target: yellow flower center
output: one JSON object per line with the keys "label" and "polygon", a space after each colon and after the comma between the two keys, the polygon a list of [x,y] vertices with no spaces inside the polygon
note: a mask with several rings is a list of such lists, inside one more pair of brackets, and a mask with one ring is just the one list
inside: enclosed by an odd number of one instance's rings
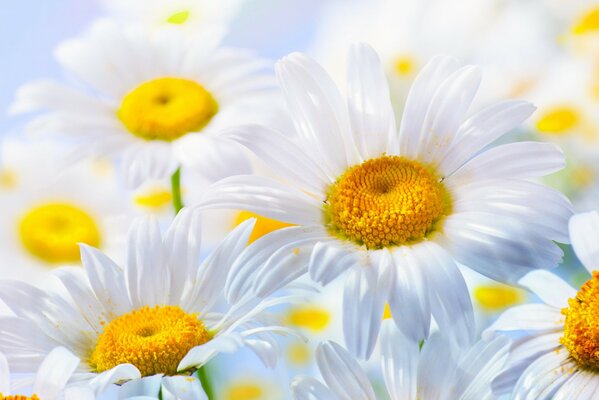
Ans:
{"label": "yellow flower center", "polygon": [[6,169],[2,170],[0,170],[0,188],[10,190],[10,189],[14,189],[17,185],[18,182],[17,175],[14,171]]}
{"label": "yellow flower center", "polygon": [[524,299],[523,291],[516,288],[505,285],[497,284],[488,284],[486,285],[480,285],[475,288],[473,296],[479,306],[484,310],[488,312],[497,312],[506,308],[522,302]]}
{"label": "yellow flower center", "polygon": [[125,96],[118,112],[118,116],[128,130],[133,134],[147,140],[154,140],[173,141],[188,133],[200,130],[207,124],[218,111],[218,105],[215,99],[205,88],[195,81],[185,79],[165,77],[153,80],[142,84]]}
{"label": "yellow flower center", "polygon": [[149,376],[157,374],[175,375],[180,362],[192,347],[204,344],[210,340],[211,336],[202,322],[194,315],[185,313],[179,306],[158,306],[151,308],[146,306],[139,309],[123,315],[109,323],[99,337],[90,358],[89,363],[96,372],[102,372],[110,369],[120,364],[129,363],[137,367],[143,376]]}
{"label": "yellow flower center", "polygon": [[580,290],[574,298],[568,300],[569,307],[562,310],[562,314],[565,315],[564,334],[560,341],[568,350],[571,356],[581,367],[599,371],[599,317],[599,272],[595,271],[590,279],[582,285]]}
{"label": "yellow flower center", "polygon": [[579,20],[575,23],[572,29],[573,33],[579,35],[591,33],[599,31],[599,8],[594,8],[583,14]]}
{"label": "yellow flower center", "polygon": [[166,188],[160,187],[154,187],[138,192],[134,197],[134,203],[138,206],[149,209],[156,210],[160,209],[170,204],[172,199],[172,195],[171,190]]}
{"label": "yellow flower center", "polygon": [[547,134],[560,135],[568,132],[578,125],[580,120],[580,116],[576,109],[570,106],[564,106],[560,107],[556,107],[546,111],[537,122],[537,128],[539,132]]}
{"label": "yellow flower center", "polygon": [[19,231],[21,240],[26,249],[37,258],[50,263],[71,263],[80,261],[80,252],[78,243],[84,243],[97,248],[100,244],[100,233],[95,221],[87,212],[73,205],[62,203],[50,203],[34,208],[27,212],[20,222]]}
{"label": "yellow flower center", "polygon": [[437,224],[450,210],[450,196],[440,179],[427,167],[417,162],[402,157],[385,155],[378,158],[368,160],[347,170],[329,190],[325,207],[325,218],[329,232],[334,235],[357,243],[372,249],[418,242],[435,230]]}
{"label": "yellow flower center", "polygon": [[260,238],[276,230],[281,229],[287,227],[294,226],[291,224],[283,222],[273,219],[265,217],[249,211],[240,211],[237,215],[235,219],[234,225],[236,226],[240,224],[250,218],[256,218],[256,222],[254,226],[254,229],[251,234],[249,240],[249,244]]}
{"label": "yellow flower center", "polygon": [[243,382],[235,384],[227,390],[227,393],[225,397],[228,400],[257,400],[262,398],[264,394],[262,387],[254,383],[248,382]]}
{"label": "yellow flower center", "polygon": [[6,395],[6,396],[1,393],[0,394],[0,400],[40,400],[38,396],[34,394],[30,397],[28,397],[24,395]]}
{"label": "yellow flower center", "polygon": [[184,23],[189,19],[190,15],[190,11],[188,10],[185,10],[174,13],[167,18],[167,22],[171,24],[180,25]]}
{"label": "yellow flower center", "polygon": [[313,306],[299,306],[299,307],[291,309],[288,314],[288,323],[293,326],[307,329],[316,332],[323,331],[329,325],[330,319],[330,314],[327,310]]}
{"label": "yellow flower center", "polygon": [[290,344],[287,350],[287,356],[289,363],[295,366],[306,366],[312,360],[310,347],[306,343],[302,342],[299,342]]}
{"label": "yellow flower center", "polygon": [[411,75],[415,70],[415,60],[408,56],[400,56],[395,59],[394,65],[394,69],[396,74],[402,77],[406,77]]}

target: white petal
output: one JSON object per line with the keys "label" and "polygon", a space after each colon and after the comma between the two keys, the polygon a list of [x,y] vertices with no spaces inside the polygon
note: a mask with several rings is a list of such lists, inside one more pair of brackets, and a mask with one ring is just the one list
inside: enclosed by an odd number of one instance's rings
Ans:
{"label": "white petal", "polygon": [[444,172],[445,176],[452,174],[453,172],[471,159],[475,154],[486,146],[524,122],[533,113],[536,108],[531,104],[527,102],[518,100],[509,100],[496,104],[492,105],[482,110],[463,122],[456,134],[456,139],[440,161],[438,169]]}
{"label": "white petal", "polygon": [[64,400],[95,400],[95,396],[93,391],[85,387],[78,386],[76,387],[69,387],[65,389],[64,394]]}
{"label": "white petal", "polygon": [[195,205],[200,208],[235,209],[249,210],[258,214],[281,221],[301,225],[322,225],[322,202],[311,197],[299,190],[268,178],[252,175],[242,175],[224,179],[212,185],[207,189],[199,203]]}
{"label": "white petal", "polygon": [[33,393],[37,394],[40,398],[50,400],[57,399],[79,364],[80,360],[77,357],[64,347],[57,347],[49,353],[40,366],[37,372],[35,382],[33,388]]}
{"label": "white petal", "polygon": [[276,68],[277,79],[285,97],[289,110],[292,110],[295,126],[305,145],[312,152],[317,155],[315,159],[327,173],[333,179],[342,173],[351,162],[353,157],[347,157],[345,149],[344,136],[350,132],[349,120],[345,106],[335,84],[325,71],[313,60],[307,56],[299,53],[293,53],[278,62]]}
{"label": "white petal", "polygon": [[544,302],[549,305],[559,309],[560,308],[568,307],[568,299],[576,296],[576,290],[556,275],[550,272],[542,270],[537,270],[529,273],[518,281],[519,284],[529,289]]}
{"label": "white petal", "polygon": [[162,375],[156,375],[152,376],[146,377],[125,382],[121,387],[119,391],[119,399],[137,399],[138,395],[140,399],[144,396],[154,399],[158,398],[163,378]]}
{"label": "white petal", "polygon": [[132,304],[136,308],[164,304],[168,298],[168,289],[170,284],[166,258],[159,226],[157,220],[147,217],[135,220],[129,232],[128,245],[128,255],[126,271],[127,283]]}
{"label": "white petal", "polygon": [[232,353],[236,351],[244,345],[244,340],[242,336],[237,333],[227,333],[216,337],[204,344],[191,349],[179,364],[178,371],[183,371],[193,367],[194,368],[198,368],[202,366],[219,353]]}
{"label": "white petal", "polygon": [[386,387],[392,400],[396,400],[415,399],[417,390],[417,376],[419,357],[419,348],[418,344],[406,338],[397,328],[392,321],[384,321],[381,334],[381,353],[382,371]]}
{"label": "white petal", "polygon": [[396,135],[396,130],[394,112],[392,108],[386,75],[379,58],[375,51],[367,44],[354,44],[350,49],[348,63],[348,107],[352,130],[355,142],[363,159],[368,159],[380,156],[387,151],[390,139]]}
{"label": "white petal", "polygon": [[146,141],[141,144],[138,142],[133,146],[129,147],[122,155],[120,168],[124,175],[125,180],[128,186],[135,189],[148,180],[159,180],[169,178],[179,166],[172,153],[172,146],[170,143],[158,141]]}
{"label": "white petal", "polygon": [[309,270],[310,276],[314,281],[319,283],[324,286],[331,282],[341,274],[358,263],[358,254],[352,244],[343,244],[339,241],[334,240],[332,241],[325,241],[316,243],[313,248],[309,264]]}
{"label": "white petal", "polygon": [[300,376],[293,379],[291,386],[291,391],[294,400],[337,400],[337,397],[324,385],[312,377]]}
{"label": "white petal", "polygon": [[459,355],[459,351],[454,343],[438,331],[432,334],[430,338],[426,340],[422,348],[418,368],[418,392],[417,399],[451,399],[455,398],[451,394],[454,389],[451,380],[455,372]]}
{"label": "white petal", "polygon": [[554,400],[585,400],[596,399],[599,394],[599,384],[596,373],[590,371],[580,370],[566,380],[564,384],[559,389],[552,398]]}
{"label": "white petal", "polygon": [[565,166],[565,160],[562,150],[556,145],[551,143],[535,142],[517,142],[497,146],[478,155],[464,165],[448,178],[448,184],[454,184],[458,182],[465,184],[478,180],[501,178],[531,178],[544,176],[560,170]]}
{"label": "white petal", "polygon": [[377,340],[385,305],[395,280],[395,265],[388,251],[382,250],[370,253],[372,260],[366,265],[357,265],[349,273],[346,279],[343,297],[343,329],[346,346],[351,354],[362,359],[368,359],[372,353]]}
{"label": "white petal", "polygon": [[572,362],[567,351],[560,352],[551,352],[541,357],[530,365],[522,375],[518,381],[514,389],[513,394],[513,399],[544,399],[549,400],[553,398],[553,393],[547,393],[547,396],[539,397],[540,393],[556,381],[563,383],[560,377],[566,376],[572,373],[573,368],[569,366]]}
{"label": "white petal", "polygon": [[519,330],[530,331],[547,331],[560,329],[563,326],[564,318],[561,314],[561,310],[542,304],[526,304],[511,308],[501,314],[497,320],[488,328],[483,333],[483,337],[487,337],[497,331],[515,331]]}
{"label": "white petal", "polygon": [[572,217],[569,223],[569,229],[572,245],[576,254],[587,270],[591,273],[595,270],[599,269],[599,214],[594,211],[580,214],[578,214]]}
{"label": "white petal", "polygon": [[199,380],[191,377],[179,376],[173,376],[163,378],[162,392],[161,392],[163,400],[207,400],[208,398],[203,389]]}
{"label": "white petal", "polygon": [[258,125],[250,125],[246,126],[233,128],[223,133],[223,137],[232,139],[246,147],[269,166],[274,172],[293,182],[297,182],[300,186],[316,193],[323,193],[326,189],[326,185],[331,183],[330,179],[318,164],[312,160],[307,151],[278,132]]}
{"label": "white petal", "polygon": [[327,385],[340,399],[347,400],[362,399],[375,400],[376,396],[366,374],[361,368],[355,359],[352,358],[348,352],[339,345],[333,342],[329,341],[319,345],[316,351],[316,357],[319,369],[323,378]]}
{"label": "white petal", "polygon": [[96,395],[101,393],[110,385],[116,383],[121,383],[127,381],[140,379],[141,375],[138,369],[133,364],[119,364],[113,368],[97,375],[89,382],[88,387],[93,390]]}
{"label": "white petal", "polygon": [[0,353],[0,393],[7,395],[11,393],[10,388],[10,372],[8,362],[4,354]]}

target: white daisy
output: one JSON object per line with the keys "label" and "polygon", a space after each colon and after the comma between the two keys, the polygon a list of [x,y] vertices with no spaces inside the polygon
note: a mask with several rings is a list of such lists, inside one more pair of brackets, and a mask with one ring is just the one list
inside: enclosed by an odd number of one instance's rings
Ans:
{"label": "white daisy", "polygon": [[218,2],[206,0],[103,0],[107,7],[117,18],[122,19],[125,24],[133,21],[140,22],[148,26],[159,28],[174,25],[183,27],[191,33],[195,33],[199,29],[215,25],[227,25],[238,12],[244,0],[222,0]]}
{"label": "white daisy", "polygon": [[58,47],[56,54],[62,66],[88,86],[84,89],[51,81],[40,81],[27,84],[20,88],[10,111],[14,112],[49,111],[33,119],[27,129],[43,134],[54,133],[64,134],[75,143],[75,156],[102,155],[120,156],[122,171],[128,183],[136,187],[149,178],[158,179],[168,177],[182,164],[195,166],[207,176],[220,178],[231,174],[230,165],[238,166],[244,152],[233,145],[223,143],[217,135],[221,130],[241,122],[256,121],[270,95],[271,79],[264,71],[268,64],[244,50],[220,47],[221,33],[215,30],[199,33],[189,37],[176,29],[147,30],[136,24],[121,26],[109,20],[100,20],[83,37],[68,41]]}
{"label": "white daisy", "polygon": [[250,299],[229,304],[223,303],[222,294],[230,267],[245,248],[253,226],[252,219],[236,229],[200,263],[201,242],[199,217],[184,209],[176,218],[163,240],[157,222],[149,219],[140,220],[133,225],[129,236],[128,261],[124,269],[95,248],[85,245],[81,247],[83,268],[63,268],[54,272],[67,292],[45,291],[25,283],[8,281],[1,283],[2,291],[0,297],[15,315],[10,317],[0,317],[0,347],[18,373],[29,371],[56,345],[62,345],[84,360],[74,375],[74,380],[86,382],[94,390],[101,382],[130,380],[156,375],[165,375],[163,385],[174,388],[193,380],[188,376],[221,352],[231,352],[243,346],[251,348],[266,365],[274,365],[277,357],[277,345],[273,333],[288,333],[290,329],[270,325],[260,313],[267,308],[294,299],[293,295],[264,300]]}
{"label": "white daisy", "polygon": [[60,156],[60,149],[47,143],[34,143],[24,140],[3,140],[0,156],[0,253],[9,263],[0,263],[0,278],[25,280],[31,283],[40,282],[51,268],[68,265],[80,265],[79,242],[97,247],[112,254],[120,253],[127,236],[121,233],[123,226],[129,225],[134,209],[122,200],[124,192],[117,183],[110,164],[89,161],[65,169]]}
{"label": "white daisy", "polygon": [[48,353],[40,365],[37,371],[30,396],[22,394],[24,385],[14,382],[11,385],[11,379],[8,361],[4,355],[0,352],[0,399],[7,400],[94,400],[93,392],[83,387],[72,387],[66,388],[66,385],[79,364],[80,360],[69,351],[62,347],[57,347]]}
{"label": "white daisy", "polygon": [[[509,348],[509,339],[499,337],[489,342],[481,341],[466,349],[459,347],[437,332],[425,343],[420,352],[419,344],[407,339],[391,324],[384,324],[381,336],[381,361],[386,390],[391,400],[414,400],[418,399],[435,400],[471,400],[492,399],[491,380],[503,369]],[[355,359],[342,347],[334,342],[330,341],[320,344],[316,353],[317,363],[325,384],[311,377],[297,377],[292,384],[292,392],[295,400],[362,399],[374,400],[378,398],[366,374]]]}
{"label": "white daisy", "polygon": [[245,209],[298,226],[279,230],[257,241],[251,253],[255,263],[238,262],[225,290],[231,301],[250,291],[262,297],[307,272],[316,281],[325,285],[349,269],[344,294],[344,331],[347,348],[357,356],[369,357],[375,343],[385,302],[389,303],[394,319],[406,335],[417,341],[428,337],[431,314],[444,332],[452,331],[464,342],[471,342],[472,307],[465,283],[455,262],[461,263],[491,278],[511,283],[533,269],[556,267],[563,253],[553,240],[567,242],[566,225],[572,212],[569,201],[558,192],[530,180],[563,168],[563,154],[555,145],[535,142],[509,143],[487,150],[487,146],[529,117],[535,107],[523,101],[507,101],[491,106],[467,118],[467,112],[480,82],[479,70],[471,66],[461,67],[453,58],[436,58],[424,68],[411,89],[398,133],[383,69],[375,52],[367,45],[356,45],[350,51],[347,105],[328,75],[317,63],[303,54],[292,54],[278,63],[276,72],[299,133],[296,143],[270,128],[255,126],[232,130],[226,135],[247,147],[285,178],[286,183],[258,176],[239,176],[224,179],[208,189],[198,207]]}
{"label": "white daisy", "polygon": [[512,392],[513,399],[569,399],[590,400],[599,397],[599,350],[597,340],[599,321],[599,215],[596,211],[575,215],[570,221],[570,234],[573,247],[578,257],[591,275],[578,291],[556,275],[545,271],[535,271],[522,278],[519,283],[529,289],[541,299],[544,304],[528,304],[509,309],[484,333],[488,336],[497,332],[515,332],[519,338],[512,346],[506,370],[492,383],[497,394]]}

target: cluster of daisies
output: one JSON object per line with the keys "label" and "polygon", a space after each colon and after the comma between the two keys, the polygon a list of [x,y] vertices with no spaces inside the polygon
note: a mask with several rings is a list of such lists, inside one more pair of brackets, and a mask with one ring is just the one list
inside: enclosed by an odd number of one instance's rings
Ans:
{"label": "cluster of daisies", "polygon": [[[570,6],[567,13],[551,1],[526,2],[462,0],[456,2],[376,0],[322,6],[322,27],[310,54],[294,52],[274,63],[246,50],[225,45],[231,20],[253,0],[105,0],[107,13],[77,37],[58,45],[54,54],[68,77],[27,83],[18,90],[8,112],[25,116],[23,133],[0,142],[0,400],[160,399],[167,400],[316,400],[353,399],[474,400],[500,398],[527,399],[591,399],[599,397],[599,213],[590,211],[597,185],[591,160],[599,153],[599,126],[590,115],[599,95],[595,59],[599,52],[599,7]],[[580,275],[548,272],[575,255],[586,270]],[[514,22],[527,21],[524,33],[511,43],[507,32]],[[339,48],[348,49],[344,75],[336,72]],[[561,75],[573,80],[564,92],[554,81]],[[539,68],[548,59],[560,60],[556,68]],[[500,58],[481,51],[496,44]],[[510,64],[518,54],[526,54],[529,60]],[[519,98],[539,99],[539,109]],[[491,85],[482,79],[489,70]]]}

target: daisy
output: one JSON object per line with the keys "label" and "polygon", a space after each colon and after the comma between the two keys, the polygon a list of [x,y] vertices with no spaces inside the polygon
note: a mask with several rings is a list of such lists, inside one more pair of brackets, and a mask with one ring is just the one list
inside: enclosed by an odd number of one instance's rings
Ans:
{"label": "daisy", "polygon": [[48,353],[40,365],[35,377],[31,396],[20,394],[16,394],[15,391],[23,392],[16,386],[23,386],[15,382],[11,386],[11,379],[8,361],[4,355],[0,352],[0,399],[5,400],[57,400],[61,399],[68,400],[94,400],[93,393],[87,389],[82,387],[76,387],[64,388],[76,369],[80,361],[77,357],[63,347],[57,347]]}
{"label": "daisy", "polygon": [[198,30],[215,25],[227,25],[238,12],[244,0],[222,0],[218,2],[206,0],[103,0],[107,7],[117,18],[122,19],[125,24],[133,21],[140,22],[151,27],[161,28],[167,26],[180,26],[192,33]]}
{"label": "daisy", "polygon": [[238,262],[225,290],[230,301],[250,292],[263,297],[307,272],[316,281],[325,285],[348,270],[344,293],[344,331],[347,348],[357,356],[368,357],[374,347],[385,303],[389,303],[395,321],[408,337],[418,341],[428,336],[432,315],[443,332],[454,332],[463,343],[471,342],[472,308],[468,292],[456,261],[498,281],[513,282],[534,268],[550,268],[557,265],[563,253],[553,240],[567,242],[566,225],[572,212],[569,201],[558,192],[529,180],[563,168],[563,154],[554,144],[527,142],[506,144],[487,150],[487,146],[529,117],[535,107],[523,101],[504,101],[467,117],[467,111],[481,80],[477,67],[461,66],[452,58],[435,58],[424,68],[412,87],[398,133],[383,69],[375,52],[367,45],[355,45],[350,51],[347,105],[325,70],[303,54],[292,54],[277,64],[277,75],[299,132],[296,142],[271,129],[254,125],[232,130],[226,135],[250,149],[285,179],[285,183],[259,176],[229,177],[211,186],[197,206],[201,208],[242,208],[298,226],[285,228],[259,239],[248,256],[256,257],[253,263]]}
{"label": "daisy", "polygon": [[83,37],[67,41],[58,47],[56,55],[63,68],[81,80],[84,86],[68,86],[54,81],[40,81],[27,84],[20,88],[11,109],[12,113],[47,111],[28,124],[28,130],[42,134],[55,133],[67,135],[75,146],[75,156],[81,158],[91,155],[118,156],[126,182],[136,187],[148,179],[161,179],[173,174],[181,164],[192,165],[214,180],[231,174],[230,165],[238,165],[244,153],[237,147],[219,140],[218,134],[223,128],[232,126],[242,121],[256,121],[265,110],[263,106],[270,95],[271,79],[265,72],[266,63],[243,50],[219,47],[221,33],[214,29],[188,37],[177,29],[148,30],[137,24],[121,26],[111,20],[100,20]]}
{"label": "daisy", "polygon": [[60,158],[61,152],[57,146],[17,139],[7,139],[2,142],[0,153],[0,220],[0,253],[5,260],[11,260],[11,263],[0,263],[0,278],[21,279],[33,283],[40,282],[52,268],[68,265],[80,265],[79,243],[84,243],[114,254],[120,253],[126,238],[121,232],[124,225],[129,223],[135,210],[122,200],[124,193],[117,183],[110,165],[99,161],[89,161],[65,168]]}
{"label": "daisy", "polygon": [[[460,348],[437,332],[419,349],[419,344],[406,339],[392,324],[385,324],[381,336],[381,362],[386,391],[392,400],[414,400],[418,399],[437,400],[476,400],[492,398],[490,382],[501,370],[506,360],[509,347],[509,340],[499,337],[489,342],[481,341],[466,349]],[[362,399],[374,400],[378,398],[367,376],[358,363],[343,347],[332,341],[321,343],[316,352],[317,363],[325,384],[311,377],[297,377],[292,384],[292,392],[295,400]]]}
{"label": "daisy", "polygon": [[576,215],[570,221],[570,233],[573,249],[591,276],[578,290],[555,275],[545,271],[533,271],[520,280],[520,284],[528,288],[542,300],[544,304],[528,304],[509,309],[485,332],[485,336],[501,333],[516,332],[521,338],[513,344],[506,369],[493,383],[494,389],[498,394],[511,392],[514,399],[534,398],[539,399],[595,399],[599,394],[599,361],[596,337],[598,333],[599,281],[599,214],[595,211]]}
{"label": "daisy", "polygon": [[251,299],[228,304],[223,301],[222,294],[230,267],[245,247],[253,227],[253,220],[247,221],[236,229],[200,263],[199,256],[201,252],[200,223],[198,216],[184,209],[177,217],[163,239],[156,221],[147,218],[137,221],[130,231],[127,263],[124,269],[95,248],[85,245],[81,247],[83,269],[61,268],[54,273],[66,290],[45,292],[30,284],[8,281],[0,284],[3,289],[0,297],[15,316],[0,318],[0,347],[17,372],[28,372],[56,345],[63,345],[83,360],[72,378],[95,389],[100,382],[136,380],[131,386],[144,387],[138,378],[161,375],[161,384],[174,390],[195,380],[189,376],[221,352],[232,352],[243,346],[251,348],[265,364],[272,366],[276,363],[277,349],[274,333],[288,333],[290,329],[271,325],[261,312],[267,308],[294,299],[293,295],[265,300]]}

